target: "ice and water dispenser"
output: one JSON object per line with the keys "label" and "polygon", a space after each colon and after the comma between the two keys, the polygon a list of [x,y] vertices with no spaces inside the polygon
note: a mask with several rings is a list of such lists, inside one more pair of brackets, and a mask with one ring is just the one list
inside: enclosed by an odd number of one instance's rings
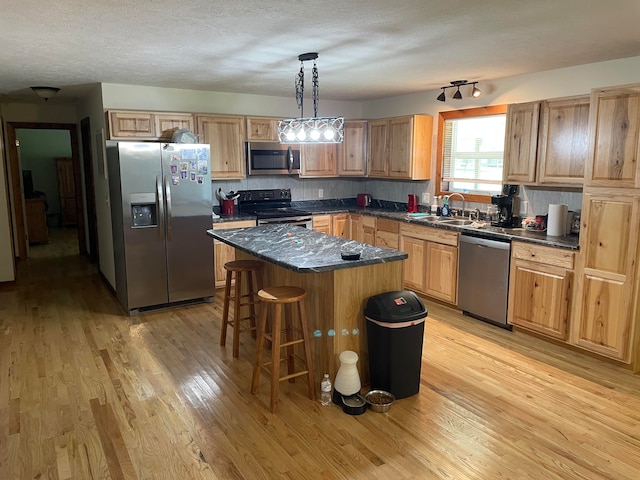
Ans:
{"label": "ice and water dispenser", "polygon": [[137,193],[130,196],[131,214],[131,228],[153,227],[158,225],[157,206],[156,197],[154,193]]}

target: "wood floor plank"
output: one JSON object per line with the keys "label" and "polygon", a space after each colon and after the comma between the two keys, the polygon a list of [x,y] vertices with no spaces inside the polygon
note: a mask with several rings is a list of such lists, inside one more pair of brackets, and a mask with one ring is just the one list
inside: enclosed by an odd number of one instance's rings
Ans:
{"label": "wood floor plank", "polygon": [[640,477],[640,377],[618,366],[519,332],[506,331],[464,316],[454,309],[426,301],[429,312],[425,327],[420,393],[397,401],[387,414],[346,415],[336,406],[325,407],[307,397],[305,382],[282,382],[278,415],[269,413],[269,381],[263,374],[258,395],[249,393],[256,342],[248,335],[241,335],[240,356],[234,359],[229,348],[219,346],[222,305],[221,292],[217,292],[215,302],[127,317],[94,268],[82,258],[46,256],[40,249],[35,257],[18,264],[18,281],[11,285],[0,285],[0,479],[58,478],[63,480],[110,479],[196,480],[309,479],[474,479],[545,479],[636,480]]}

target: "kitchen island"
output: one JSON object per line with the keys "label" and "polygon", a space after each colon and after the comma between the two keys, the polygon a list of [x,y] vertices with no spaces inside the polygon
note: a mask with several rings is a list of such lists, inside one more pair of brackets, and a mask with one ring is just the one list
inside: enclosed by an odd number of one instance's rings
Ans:
{"label": "kitchen island", "polygon": [[[283,224],[224,230],[207,230],[208,235],[236,249],[236,259],[258,259],[265,262],[264,286],[289,285],[304,288],[307,292],[305,303],[312,342],[312,350],[316,379],[318,385],[324,373],[329,373],[333,380],[339,366],[338,354],[345,350],[355,351],[359,356],[358,366],[364,386],[368,381],[368,359],[365,321],[363,312],[367,299],[371,296],[390,291],[402,290],[404,261],[409,255],[399,251],[360,243],[295,226]],[[341,254],[343,250],[360,251],[360,258],[356,260],[343,260]]]}

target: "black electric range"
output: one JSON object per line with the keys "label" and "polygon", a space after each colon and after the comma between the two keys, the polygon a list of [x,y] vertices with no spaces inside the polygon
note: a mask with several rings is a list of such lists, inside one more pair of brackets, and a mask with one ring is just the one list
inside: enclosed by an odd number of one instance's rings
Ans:
{"label": "black electric range", "polygon": [[303,210],[291,207],[291,189],[264,189],[262,190],[249,190],[239,191],[238,204],[238,209],[241,213],[255,215],[259,224],[274,223],[289,223],[303,225],[311,229],[311,214]]}

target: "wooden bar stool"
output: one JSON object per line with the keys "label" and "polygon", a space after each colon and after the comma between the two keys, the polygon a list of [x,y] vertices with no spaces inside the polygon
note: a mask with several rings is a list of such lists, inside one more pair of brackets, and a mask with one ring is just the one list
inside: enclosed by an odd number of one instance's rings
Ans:
{"label": "wooden bar stool", "polygon": [[[306,296],[306,291],[302,288],[290,286],[276,286],[262,289],[258,293],[259,300],[263,303],[260,319],[255,362],[253,372],[251,390],[253,394],[257,393],[259,384],[260,372],[263,368],[271,374],[271,381],[270,411],[276,414],[278,401],[279,381],[288,380],[293,383],[298,376],[307,375],[308,380],[309,398],[316,399],[313,368],[305,310],[303,300]],[[271,362],[262,362],[262,356],[265,342],[270,342],[272,349]],[[294,328],[292,319],[293,307],[294,302],[298,305],[299,328]],[[274,314],[271,320],[271,333],[267,333],[267,317],[269,305],[273,305]],[[295,359],[304,361],[306,369],[295,372]],[[304,358],[295,354],[294,349],[295,344],[302,344],[304,352]],[[287,374],[280,377],[280,364],[285,359],[287,363]],[[286,348],[286,356],[282,359],[280,355],[281,348]],[[281,320],[284,305],[284,329],[282,329]],[[281,332],[284,332],[285,342],[281,341]],[[294,337],[294,330],[299,331],[298,335]]]}
{"label": "wooden bar stool", "polygon": [[[241,332],[252,331],[252,337],[256,338],[256,323],[257,318],[255,306],[259,301],[256,296],[258,290],[262,289],[262,271],[265,263],[255,260],[237,260],[225,263],[226,277],[223,316],[223,323],[221,329],[220,346],[225,346],[228,325],[233,327],[233,357],[237,358],[239,354],[239,338]],[[234,303],[233,321],[229,319],[229,308],[231,299]],[[235,272],[235,285],[232,296],[231,292],[231,282]],[[242,307],[248,307],[248,316],[242,317]],[[243,294],[243,279],[246,279],[246,288]],[[257,291],[254,287],[254,276],[257,284]],[[243,326],[243,322],[249,322],[249,326]]]}

